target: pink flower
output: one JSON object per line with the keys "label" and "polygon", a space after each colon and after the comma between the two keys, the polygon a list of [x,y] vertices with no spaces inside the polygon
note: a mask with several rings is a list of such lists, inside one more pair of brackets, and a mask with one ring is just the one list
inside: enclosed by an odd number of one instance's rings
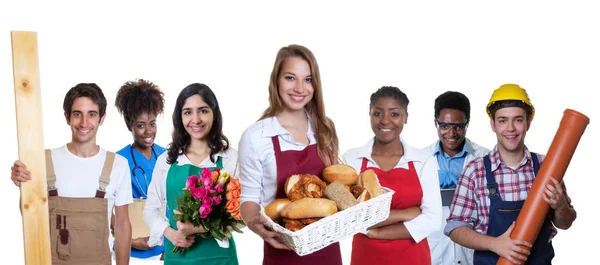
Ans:
{"label": "pink flower", "polygon": [[195,188],[197,183],[198,183],[198,176],[189,176],[186,182],[186,188],[191,191],[193,187],[194,188]]}
{"label": "pink flower", "polygon": [[201,199],[205,197],[207,194],[207,192],[205,188],[203,187],[198,187],[196,188],[190,189],[190,191],[193,197],[197,199]]}
{"label": "pink flower", "polygon": [[220,196],[214,196],[216,197],[212,197],[212,205],[217,205],[221,203],[221,201],[222,201]]}
{"label": "pink flower", "polygon": [[213,202],[210,196],[207,195],[203,197],[202,202],[203,205],[212,205],[212,201]]}
{"label": "pink flower", "polygon": [[211,206],[207,204],[203,204],[199,209],[199,213],[201,218],[204,219],[209,215],[212,210]]}
{"label": "pink flower", "polygon": [[223,185],[221,184],[217,184],[215,187],[215,191],[219,193],[222,193],[223,191]]}
{"label": "pink flower", "polygon": [[212,181],[210,172],[211,171],[206,168],[203,168],[202,175],[200,181],[203,186],[208,187],[212,187]]}

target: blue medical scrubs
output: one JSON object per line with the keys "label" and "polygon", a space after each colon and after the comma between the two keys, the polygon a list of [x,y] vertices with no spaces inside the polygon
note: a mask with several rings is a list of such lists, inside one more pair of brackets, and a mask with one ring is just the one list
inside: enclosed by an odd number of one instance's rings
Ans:
{"label": "blue medical scrubs", "polygon": [[[127,158],[131,171],[132,195],[134,199],[147,199],[147,190],[152,178],[152,174],[158,157],[167,150],[164,148],[154,143],[153,148],[153,153],[150,159],[147,158],[142,154],[130,145],[128,145],[116,153]],[[164,246],[155,246],[155,247],[144,251],[131,248],[131,257],[140,258],[140,259],[147,258],[159,255],[164,251]]]}

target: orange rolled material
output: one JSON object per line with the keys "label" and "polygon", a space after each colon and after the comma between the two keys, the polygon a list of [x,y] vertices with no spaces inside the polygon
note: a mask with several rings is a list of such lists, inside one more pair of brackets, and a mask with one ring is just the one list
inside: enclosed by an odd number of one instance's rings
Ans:
{"label": "orange rolled material", "polygon": [[[511,234],[511,239],[517,239],[526,241],[531,243],[535,242],[541,227],[549,211],[549,204],[545,202],[544,196],[547,183],[552,183],[549,177],[554,177],[557,181],[561,181],[573,155],[581,137],[590,121],[588,117],[576,111],[570,109],[566,109],[557,131],[546,156],[542,164],[522,209],[516,221],[514,229]],[[501,256],[496,265],[511,265],[512,263]],[[528,247],[520,246],[525,249],[530,250]]]}

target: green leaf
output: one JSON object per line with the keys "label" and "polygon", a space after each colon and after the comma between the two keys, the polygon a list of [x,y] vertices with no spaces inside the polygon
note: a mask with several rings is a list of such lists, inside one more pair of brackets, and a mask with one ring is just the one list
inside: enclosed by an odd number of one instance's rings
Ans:
{"label": "green leaf", "polygon": [[232,228],[235,232],[242,233],[243,233],[238,227],[237,229],[237,224],[233,224],[232,227]]}

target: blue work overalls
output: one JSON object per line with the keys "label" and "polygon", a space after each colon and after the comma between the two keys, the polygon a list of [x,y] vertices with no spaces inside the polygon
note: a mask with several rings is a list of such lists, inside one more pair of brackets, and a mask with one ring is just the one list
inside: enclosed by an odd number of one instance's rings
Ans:
{"label": "blue work overalls", "polygon": [[[491,162],[489,156],[484,156],[484,164],[486,172],[487,187],[489,192],[490,203],[489,223],[487,235],[497,237],[505,233],[512,223],[516,220],[525,201],[503,201],[498,192],[498,185],[491,170]],[[525,265],[549,265],[554,255],[554,250],[550,241],[549,243],[552,224],[549,217],[547,216],[539,232],[536,240],[527,259]],[[495,265],[500,257],[492,251],[475,251],[474,256],[474,265]],[[533,162],[534,174],[538,173],[540,166],[537,154],[531,153]]]}

